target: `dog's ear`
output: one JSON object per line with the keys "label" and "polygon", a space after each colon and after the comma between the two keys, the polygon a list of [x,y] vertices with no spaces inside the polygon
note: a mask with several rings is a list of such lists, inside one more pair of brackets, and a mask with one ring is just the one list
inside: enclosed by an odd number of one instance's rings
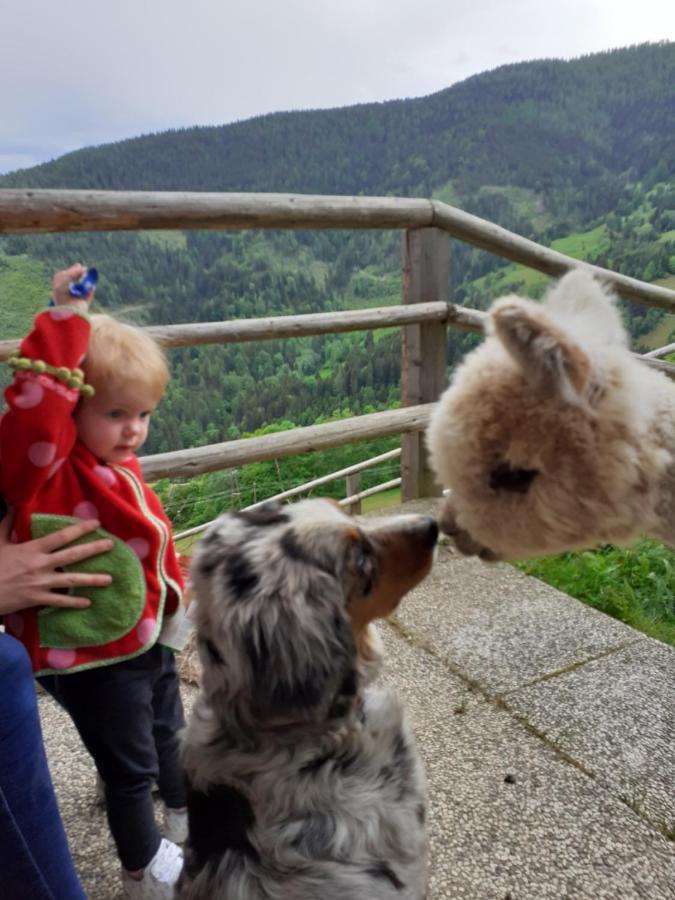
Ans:
{"label": "dog's ear", "polygon": [[358,683],[355,637],[347,609],[343,572],[344,541],[339,540],[340,528],[315,527],[310,521],[297,526],[288,511],[271,507],[256,512],[225,515],[207,532],[195,556],[194,575],[205,688],[227,702],[235,718],[264,727],[323,720],[344,714],[355,697]]}
{"label": "dog's ear", "polygon": [[[243,651],[251,673],[251,713],[262,723],[282,724],[286,722],[319,721],[346,713],[346,701],[353,699],[357,689],[354,637],[347,618],[327,605],[324,597],[319,605],[314,605],[311,597],[299,602],[297,596],[290,604],[280,603],[272,620],[262,616],[251,619],[242,629]],[[279,597],[269,602],[278,603]]]}
{"label": "dog's ear", "polygon": [[558,395],[569,402],[585,406],[585,395],[590,379],[592,367],[589,357],[573,339],[549,319],[538,304],[512,295],[497,301],[491,309],[489,320],[489,331],[497,337],[511,356],[518,364],[532,384]]}

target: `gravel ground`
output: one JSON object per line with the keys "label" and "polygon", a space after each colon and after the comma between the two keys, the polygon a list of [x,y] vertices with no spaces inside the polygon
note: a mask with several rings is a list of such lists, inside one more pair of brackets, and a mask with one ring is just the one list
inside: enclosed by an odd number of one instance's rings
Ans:
{"label": "gravel ground", "polygon": [[[120,867],[108,828],[104,809],[96,803],[96,773],[93,761],[83,746],[69,718],[49,695],[39,692],[39,705],[49,765],[74,861],[89,900],[123,900],[120,878]],[[190,710],[196,687],[182,683],[182,695],[186,712]],[[157,823],[161,824],[161,805],[158,799],[155,804]],[[16,900],[30,900],[30,898],[16,898]]]}
{"label": "gravel ground", "polygon": [[[408,707],[428,776],[431,859],[428,900],[675,900],[675,843],[663,835],[675,833],[675,784],[673,692],[675,681],[675,652],[505,565],[491,566],[455,557],[442,546],[431,574],[403,603],[392,623],[381,626],[387,652],[383,680],[395,688]],[[119,868],[102,809],[95,806],[95,770],[68,718],[47,695],[39,699],[49,761],[74,859],[90,900],[121,900]],[[184,682],[182,689],[187,712],[191,707],[196,688]]]}

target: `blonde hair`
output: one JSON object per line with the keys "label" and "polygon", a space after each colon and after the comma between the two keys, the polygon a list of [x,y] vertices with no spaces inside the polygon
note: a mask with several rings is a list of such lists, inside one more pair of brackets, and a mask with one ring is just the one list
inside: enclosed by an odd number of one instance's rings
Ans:
{"label": "blonde hair", "polygon": [[166,357],[157,343],[139,328],[119,322],[105,314],[93,314],[91,318],[91,331],[87,353],[81,365],[86,381],[95,388],[122,386],[133,383],[145,388],[159,401],[164,393],[170,377]]}

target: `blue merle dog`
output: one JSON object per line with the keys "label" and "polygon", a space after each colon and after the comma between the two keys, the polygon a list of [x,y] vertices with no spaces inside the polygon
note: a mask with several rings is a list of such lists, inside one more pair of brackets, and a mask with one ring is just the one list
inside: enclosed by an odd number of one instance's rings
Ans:
{"label": "blue merle dog", "polygon": [[391,614],[404,594],[429,573],[438,531],[433,519],[416,515],[366,521],[349,518],[333,501],[312,499],[284,507],[274,504],[221,517],[207,532],[193,561],[198,647],[203,670],[201,688],[183,739],[182,758],[189,784],[189,831],[184,868],[175,893],[182,900],[424,900],[427,875],[424,773],[402,706],[393,691],[368,686],[381,666],[380,642],[371,620]]}

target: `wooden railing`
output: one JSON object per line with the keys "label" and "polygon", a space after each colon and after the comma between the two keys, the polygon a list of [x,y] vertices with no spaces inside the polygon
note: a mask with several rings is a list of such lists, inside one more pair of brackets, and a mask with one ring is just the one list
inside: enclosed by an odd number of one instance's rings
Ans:
{"label": "wooden railing", "polygon": [[[350,513],[357,514],[361,512],[360,501],[365,498],[401,485],[402,478],[398,477],[361,491],[360,478],[362,472],[375,467],[385,462],[400,458],[401,450],[397,448],[342,469],[334,471],[289,489],[243,507],[244,511],[255,509],[268,502],[285,500],[305,494],[309,495],[317,488],[338,480],[345,479],[346,485],[345,497],[337,502],[341,505],[348,507]],[[208,522],[190,528],[174,535],[176,541],[193,536],[204,531],[212,523]]]}
{"label": "wooden railing", "polygon": [[[142,463],[146,479],[185,476],[396,434],[402,435],[402,500],[436,494],[439,490],[430,474],[421,437],[434,403],[447,383],[447,327],[476,332],[482,331],[485,313],[453,305],[448,298],[451,237],[555,277],[576,266],[591,271],[625,299],[675,311],[675,292],[573,259],[439,201],[419,199],[271,194],[236,194],[0,189],[0,234],[129,230],[293,228],[312,229],[403,229],[402,252],[403,286],[402,306],[358,311],[168,326],[148,329],[165,347],[255,341],[397,326],[402,328],[402,408],[259,437],[144,457]],[[675,367],[654,357],[644,362],[673,374]],[[6,359],[19,342],[1,341],[0,359]]]}

